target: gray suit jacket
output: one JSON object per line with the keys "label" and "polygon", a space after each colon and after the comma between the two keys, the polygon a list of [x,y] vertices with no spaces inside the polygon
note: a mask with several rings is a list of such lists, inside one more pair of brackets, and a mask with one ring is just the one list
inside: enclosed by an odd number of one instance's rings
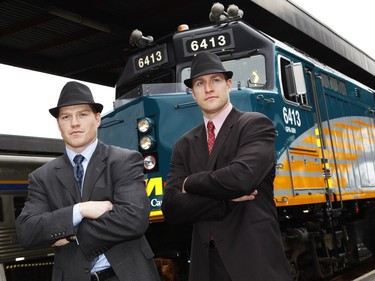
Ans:
{"label": "gray suit jacket", "polygon": [[[162,209],[166,220],[172,223],[193,223],[193,232],[191,254],[191,264],[189,280],[194,281],[209,281],[209,274],[208,245],[211,234],[214,237],[219,253],[232,281],[290,281],[291,279],[282,243],[276,210],[273,198],[273,182],[275,174],[274,146],[275,130],[271,121],[260,113],[244,113],[233,108],[223,124],[217,137],[210,158],[208,154],[206,130],[203,124],[195,128],[183,136],[175,145],[172,156],[172,163],[162,204]],[[251,193],[255,189],[259,190],[255,200],[236,203],[229,200]],[[184,179],[188,176],[185,186],[186,193],[181,193],[181,189]]]}
{"label": "gray suit jacket", "polygon": [[[55,257],[52,281],[75,281],[90,280],[91,262],[93,258],[104,253],[119,279],[123,281],[134,281],[159,280],[153,257],[153,253],[144,235],[149,225],[149,201],[146,194],[143,173],[143,158],[138,152],[107,145],[99,141],[96,149],[88,165],[84,182],[82,198],[74,178],[72,166],[66,154],[44,165],[29,175],[29,192],[25,206],[16,221],[18,237],[21,244],[27,248],[43,245],[50,245],[62,238],[76,235],[79,243],[72,242],[65,246],[55,248]],[[104,214],[95,220],[84,218],[75,229],[72,225],[73,205],[81,201],[101,201],[108,200],[113,203],[113,210]]]}

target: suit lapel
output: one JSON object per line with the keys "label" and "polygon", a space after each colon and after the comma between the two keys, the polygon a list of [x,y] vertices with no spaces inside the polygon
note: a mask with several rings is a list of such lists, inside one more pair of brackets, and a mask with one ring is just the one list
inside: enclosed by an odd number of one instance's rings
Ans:
{"label": "suit lapel", "polygon": [[77,202],[79,202],[81,198],[78,186],[74,178],[73,166],[71,164],[66,154],[65,154],[59,158],[56,164],[56,176],[58,180],[61,184],[63,188],[67,189],[68,191],[72,196],[75,200]]}
{"label": "suit lapel", "polygon": [[87,167],[84,180],[82,197],[82,201],[87,201],[90,197],[93,189],[99,177],[102,173],[105,167],[105,163],[104,161],[108,154],[108,147],[101,142],[99,141],[96,149],[93,154]]}
{"label": "suit lapel", "polygon": [[194,135],[194,142],[191,147],[194,147],[193,152],[198,160],[198,162],[201,167],[201,169],[204,169],[208,160],[208,152],[207,137],[206,130],[204,124],[202,124]]}

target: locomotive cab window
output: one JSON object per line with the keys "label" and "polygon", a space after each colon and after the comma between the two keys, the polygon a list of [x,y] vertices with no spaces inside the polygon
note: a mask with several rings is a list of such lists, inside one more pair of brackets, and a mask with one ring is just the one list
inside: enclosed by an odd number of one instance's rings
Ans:
{"label": "locomotive cab window", "polygon": [[[259,54],[250,57],[242,58],[241,59],[224,61],[223,64],[226,70],[234,72],[232,79],[234,88],[239,84],[243,86],[260,88],[265,86],[267,81],[266,74],[265,57]],[[183,69],[181,73],[181,82],[190,77],[190,67]]]}
{"label": "locomotive cab window", "polygon": [[249,72],[248,85],[251,87],[263,87],[266,83],[266,76],[265,61],[265,57],[262,55],[256,55],[251,57],[250,58]]}

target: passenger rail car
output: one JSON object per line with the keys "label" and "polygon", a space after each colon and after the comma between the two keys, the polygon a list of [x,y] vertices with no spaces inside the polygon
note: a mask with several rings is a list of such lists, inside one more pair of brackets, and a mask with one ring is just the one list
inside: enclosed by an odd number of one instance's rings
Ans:
{"label": "passenger rail car", "polygon": [[143,36],[139,29],[133,32],[130,42],[139,47],[129,58],[116,87],[115,109],[103,117],[99,135],[104,142],[138,150],[144,155],[145,174],[151,207],[149,238],[158,257],[164,262],[172,262],[174,280],[185,280],[184,265],[188,264],[188,234],[164,223],[160,208],[163,196],[163,188],[168,172],[172,148],[177,139],[188,130],[202,122],[201,112],[182,81],[190,76],[190,64],[194,55],[202,51],[214,52],[220,57],[227,69],[234,72],[231,102],[242,111],[256,111],[267,115],[273,122],[277,132],[276,147],[276,162],[277,174],[275,179],[274,200],[277,207],[285,248],[291,271],[295,280],[319,280],[327,278],[371,256],[375,250],[375,220],[374,216],[375,182],[375,91],[314,59],[306,54],[255,29],[241,19],[242,11],[232,4],[225,12],[222,5],[215,3],[209,19],[216,21],[211,24],[190,29],[185,25],[178,31],[154,43],[151,36]]}
{"label": "passenger rail car", "polygon": [[22,210],[27,195],[28,183],[28,174],[50,160],[63,153],[63,144],[61,140],[43,138],[7,135],[0,135],[0,242],[0,280],[17,280],[16,276],[24,280],[25,276],[30,280],[50,280],[48,279],[42,279],[40,274],[38,279],[33,279],[32,271],[36,270],[40,270],[40,266],[46,265],[41,261],[53,260],[53,247],[41,247],[30,250],[26,250],[18,244],[15,226],[15,220]]}

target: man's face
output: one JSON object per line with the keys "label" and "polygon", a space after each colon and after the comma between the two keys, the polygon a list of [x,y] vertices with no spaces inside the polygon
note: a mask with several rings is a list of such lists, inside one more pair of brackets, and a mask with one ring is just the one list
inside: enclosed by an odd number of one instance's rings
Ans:
{"label": "man's face", "polygon": [[201,76],[193,79],[192,84],[192,91],[193,97],[196,101],[198,105],[201,109],[205,117],[209,119],[212,119],[227,107],[229,103],[229,93],[232,87],[232,83],[230,79],[226,80],[223,73],[215,73]]}
{"label": "man's face", "polygon": [[59,115],[57,119],[58,127],[60,131],[62,137],[68,148],[78,153],[82,152],[87,146],[94,142],[97,137],[97,130],[100,124],[101,120],[100,113],[94,113],[91,107],[85,103],[81,105],[76,105],[61,107],[59,111]]}

